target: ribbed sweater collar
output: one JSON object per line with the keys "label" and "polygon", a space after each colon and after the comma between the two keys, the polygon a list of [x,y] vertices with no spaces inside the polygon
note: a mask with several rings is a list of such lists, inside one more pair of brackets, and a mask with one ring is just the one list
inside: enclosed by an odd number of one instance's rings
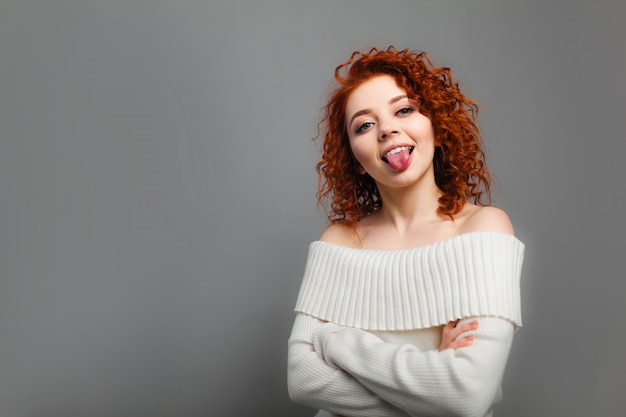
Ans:
{"label": "ribbed sweater collar", "polygon": [[470,232],[419,248],[396,250],[374,250],[350,248],[323,241],[315,241],[310,244],[308,258],[295,310],[315,317],[342,325],[370,330],[411,330],[437,326],[460,318],[484,315],[500,317],[509,320],[517,327],[521,327],[520,280],[524,249],[524,244],[512,235],[496,232]]}

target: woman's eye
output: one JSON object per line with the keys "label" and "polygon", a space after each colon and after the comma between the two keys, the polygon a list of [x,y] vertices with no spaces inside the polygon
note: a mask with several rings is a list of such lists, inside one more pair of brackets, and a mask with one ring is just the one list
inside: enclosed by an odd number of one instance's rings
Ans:
{"label": "woman's eye", "polygon": [[414,109],[411,107],[405,107],[397,111],[397,114],[400,115],[404,115],[412,113]]}
{"label": "woman's eye", "polygon": [[356,132],[356,133],[360,133],[370,128],[373,124],[372,122],[365,122],[363,123],[357,127]]}

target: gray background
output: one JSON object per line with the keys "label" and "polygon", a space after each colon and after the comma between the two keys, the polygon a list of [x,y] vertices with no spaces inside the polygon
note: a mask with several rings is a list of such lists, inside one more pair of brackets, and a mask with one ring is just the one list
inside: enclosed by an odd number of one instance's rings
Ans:
{"label": "gray background", "polygon": [[428,51],[436,64],[452,67],[468,94],[483,103],[482,127],[489,150],[488,161],[499,180],[494,203],[508,211],[527,249],[523,277],[524,328],[517,335],[504,387],[505,401],[498,409],[498,416],[626,416],[624,304],[625,175],[620,164],[624,154],[625,2],[509,1],[295,1],[1,0],[0,5],[0,415],[4,417],[77,416],[308,416],[313,410],[290,402],[286,388],[286,345],[309,242],[318,237],[326,221],[315,203],[317,145],[311,141],[333,71],[355,49],[390,45]]}

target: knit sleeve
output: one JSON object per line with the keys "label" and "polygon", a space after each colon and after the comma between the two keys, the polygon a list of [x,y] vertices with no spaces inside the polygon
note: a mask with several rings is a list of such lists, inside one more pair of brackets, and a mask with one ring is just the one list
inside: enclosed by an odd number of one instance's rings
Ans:
{"label": "knit sleeve", "polygon": [[[313,337],[315,346],[328,365],[343,370],[381,398],[413,416],[490,416],[490,410],[500,398],[500,385],[513,338],[514,326],[510,321],[494,317],[480,316],[480,329],[462,335],[474,334],[475,340],[472,346],[454,350],[420,352],[412,344],[398,345],[384,342],[374,335],[363,330],[327,323],[317,329]],[[461,322],[466,322],[475,318],[468,318]]]}
{"label": "knit sleeve", "polygon": [[408,417],[407,413],[392,405],[359,382],[355,377],[340,369],[325,362],[318,353],[314,351],[312,336],[316,330],[323,327],[323,322],[313,317],[300,313],[296,317],[291,335],[288,342],[288,383],[289,395],[293,401],[316,408],[323,409],[344,416],[371,416]]}

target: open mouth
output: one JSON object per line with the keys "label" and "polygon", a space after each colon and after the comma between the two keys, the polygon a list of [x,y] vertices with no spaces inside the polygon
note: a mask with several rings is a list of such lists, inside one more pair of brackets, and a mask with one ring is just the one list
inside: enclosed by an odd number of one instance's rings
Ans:
{"label": "open mouth", "polygon": [[411,160],[411,155],[414,149],[414,146],[399,146],[391,149],[382,156],[383,161],[389,165],[394,171],[403,171],[409,167]]}
{"label": "open mouth", "polygon": [[392,149],[383,155],[382,158],[385,162],[390,163],[390,156],[392,160],[393,158],[394,160],[394,155],[396,155],[408,150],[408,154],[406,155],[410,155],[413,152],[414,148],[413,146],[401,146],[393,149]]}

